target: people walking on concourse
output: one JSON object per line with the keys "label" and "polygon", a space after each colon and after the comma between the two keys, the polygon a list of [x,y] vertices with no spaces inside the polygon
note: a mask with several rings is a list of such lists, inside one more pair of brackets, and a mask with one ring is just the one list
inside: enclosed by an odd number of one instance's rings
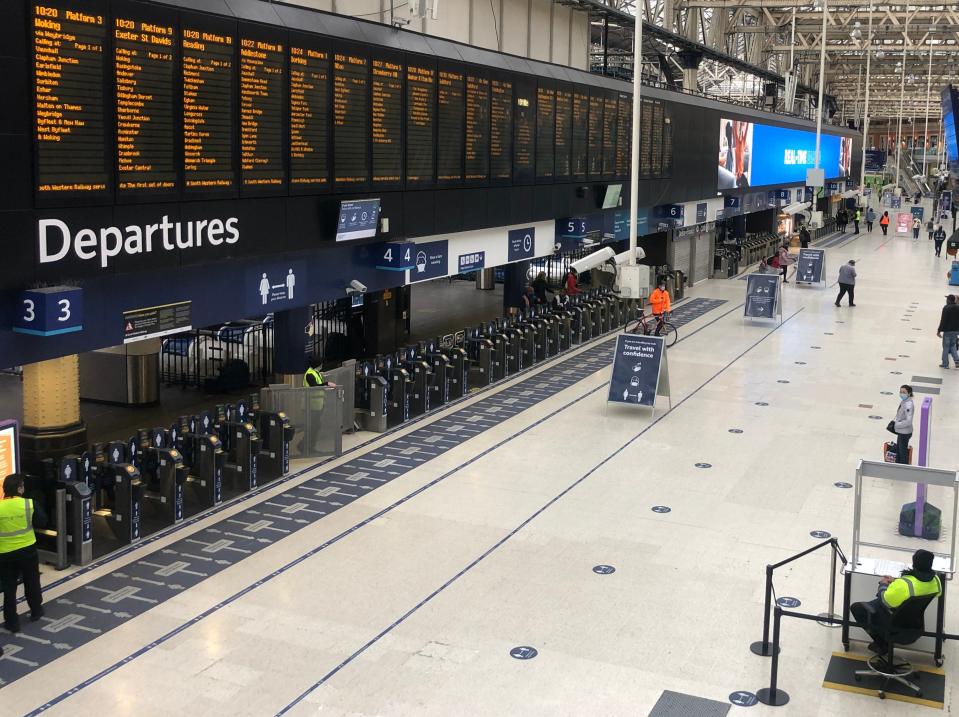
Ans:
{"label": "people walking on concourse", "polygon": [[31,612],[31,621],[35,622],[43,616],[39,563],[34,528],[44,528],[48,519],[40,506],[35,506],[32,499],[24,498],[25,487],[23,475],[11,474],[3,480],[3,498],[0,502],[0,582],[4,597],[4,627],[13,634],[20,631],[20,625],[17,610],[17,582],[22,579],[27,602]]}
{"label": "people walking on concourse", "polygon": [[926,228],[928,235],[928,240],[932,241],[934,238],[935,229],[935,225],[934,221],[931,217],[926,224]]}
{"label": "people walking on concourse", "polygon": [[868,207],[866,214],[867,231],[872,233],[873,229],[873,225],[876,218],[876,212],[872,207]]}
{"label": "people walking on concourse", "polygon": [[783,244],[780,248],[778,252],[779,266],[783,280],[783,283],[788,283],[787,274],[788,268],[792,261],[787,244]]}
{"label": "people walking on concourse", "polygon": [[849,260],[847,264],[840,266],[838,279],[839,291],[835,303],[837,307],[841,305],[841,301],[844,296],[848,294],[850,307],[854,307],[854,287],[857,275],[855,267],[855,260]]}
{"label": "people walking on concourse", "polygon": [[935,256],[937,257],[941,257],[941,252],[942,246],[946,238],[946,233],[942,225],[939,225],[933,234],[932,238],[934,242]]}
{"label": "people walking on concourse", "polygon": [[913,432],[914,405],[912,387],[904,384],[900,388],[900,404],[897,408],[896,416],[892,424],[893,431],[897,437],[897,464],[909,464],[909,445]]}
{"label": "people walking on concourse", "polygon": [[853,216],[854,228],[854,233],[859,235],[859,226],[862,219],[862,213],[861,208],[857,207],[854,212]]}
{"label": "people walking on concourse", "polygon": [[915,241],[919,240],[919,236],[922,226],[922,222],[918,217],[914,217],[912,225],[913,239]]}
{"label": "people walking on concourse", "polygon": [[810,233],[808,229],[805,225],[802,225],[799,230],[800,248],[806,248],[809,246],[811,239]]}
{"label": "people walking on concourse", "polygon": [[890,220],[888,211],[884,211],[882,216],[879,221],[883,236],[887,236]]}
{"label": "people walking on concourse", "polygon": [[949,294],[946,298],[947,303],[942,309],[940,321],[937,330],[937,335],[942,341],[942,350],[940,368],[949,368],[949,357],[952,356],[954,368],[959,368],[959,349],[956,342],[959,341],[959,306],[956,295]]}

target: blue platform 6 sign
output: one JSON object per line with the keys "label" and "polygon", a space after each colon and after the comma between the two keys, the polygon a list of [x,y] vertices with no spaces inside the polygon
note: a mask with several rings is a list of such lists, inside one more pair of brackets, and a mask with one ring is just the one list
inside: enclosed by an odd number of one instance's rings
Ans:
{"label": "blue platform 6 sign", "polygon": [[13,332],[42,336],[51,336],[81,331],[83,318],[83,290],[77,287],[65,286],[56,286],[23,291],[18,295],[13,325]]}
{"label": "blue platform 6 sign", "polygon": [[415,267],[415,245],[411,242],[389,242],[375,250],[376,261],[375,268],[380,269],[398,271],[406,271]]}

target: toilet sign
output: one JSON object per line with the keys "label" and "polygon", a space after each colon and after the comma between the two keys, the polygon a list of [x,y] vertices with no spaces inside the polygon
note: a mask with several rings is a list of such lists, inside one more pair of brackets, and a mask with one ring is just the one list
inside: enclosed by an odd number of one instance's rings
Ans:
{"label": "toilet sign", "polygon": [[533,257],[535,252],[535,227],[531,227],[522,229],[510,230],[508,233],[508,251],[507,262],[513,262],[528,259]]}

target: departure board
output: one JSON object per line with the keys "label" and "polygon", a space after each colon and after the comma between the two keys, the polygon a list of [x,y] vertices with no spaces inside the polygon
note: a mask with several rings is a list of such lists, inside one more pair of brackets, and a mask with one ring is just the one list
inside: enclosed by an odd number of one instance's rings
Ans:
{"label": "departure board", "polygon": [[465,169],[466,179],[470,181],[486,181],[489,176],[490,160],[490,84],[488,79],[470,76],[466,78],[466,126]]}
{"label": "departure board", "polygon": [[572,143],[573,120],[572,115],[573,107],[572,92],[557,89],[555,97],[555,110],[556,114],[555,131],[555,167],[554,174],[556,178],[568,178],[571,173],[570,155]]}
{"label": "departure board", "polygon": [[329,78],[329,51],[293,45],[290,49],[290,119],[290,183],[298,188],[325,187],[329,184],[328,156]]}
{"label": "departure board", "polygon": [[185,26],[181,28],[182,40],[184,181],[186,188],[194,190],[229,189],[235,186],[233,163],[233,141],[234,113],[233,108],[234,38],[228,34]]}
{"label": "departure board", "polygon": [[555,112],[555,89],[539,87],[537,91],[536,156],[536,177],[541,178],[553,178],[554,168],[555,130],[556,123]]}
{"label": "departure board", "polygon": [[653,175],[651,170],[652,164],[651,157],[653,126],[653,102],[642,98],[640,122],[640,178],[649,178]]}
{"label": "departure board", "polygon": [[283,119],[285,108],[285,49],[284,44],[240,37],[240,133],[241,181],[243,187],[279,187],[285,185]]}
{"label": "departure board", "polygon": [[535,125],[535,92],[531,86],[517,85],[515,89],[514,106],[514,134],[513,175],[514,181],[530,181],[534,179]]}
{"label": "departure board", "polygon": [[490,138],[490,164],[491,180],[508,181],[512,178],[512,136],[513,114],[513,86],[511,82],[493,79],[491,83]]}
{"label": "departure board", "polygon": [[171,26],[118,17],[114,21],[114,67],[116,87],[115,106],[118,188],[121,192],[170,191],[177,187],[177,168],[175,164],[173,107],[174,101],[174,55],[175,31]]}
{"label": "departure board", "polygon": [[51,3],[33,4],[34,99],[35,107],[36,191],[49,195],[68,192],[101,192],[107,190],[109,172],[106,151],[106,129],[104,121],[104,48],[107,32],[103,17],[78,10],[70,3]]}
{"label": "departure board", "polygon": [[652,108],[652,119],[650,153],[651,158],[650,169],[651,176],[655,178],[662,176],[663,163],[663,119],[664,119],[663,104],[659,101],[654,101]]}
{"label": "departure board", "polygon": [[572,103],[572,144],[571,169],[573,177],[585,177],[588,170],[588,136],[589,96],[584,93],[574,92]]}
{"label": "departure board", "polygon": [[618,99],[617,139],[616,156],[616,175],[624,177],[630,174],[631,148],[632,97],[620,92]]}
{"label": "departure board", "polygon": [[602,97],[590,96],[589,101],[588,140],[588,174],[597,176],[602,174],[603,146],[603,109],[604,105]]}
{"label": "departure board", "polygon": [[672,166],[673,144],[671,119],[664,107],[663,132],[663,158],[662,177],[667,178],[671,177],[672,173]]}
{"label": "departure board", "polygon": [[432,182],[434,173],[434,143],[435,107],[436,90],[435,85],[435,69],[409,64],[407,68],[407,115],[406,138],[406,182],[423,184]]}
{"label": "departure board", "polygon": [[604,98],[603,131],[603,176],[613,176],[616,172],[616,153],[617,109],[617,101],[615,96]]}
{"label": "departure board", "polygon": [[333,111],[335,183],[339,185],[365,184],[369,180],[368,143],[370,135],[368,110],[370,90],[369,85],[369,62],[367,58],[352,54],[336,53],[334,57]]}
{"label": "departure board", "polygon": [[450,182],[463,180],[463,159],[465,128],[465,105],[464,76],[460,73],[445,71],[439,71],[438,103],[437,177],[439,182]]}
{"label": "departure board", "polygon": [[402,143],[401,139],[402,121],[403,66],[396,62],[374,59],[372,63],[372,175],[374,183],[383,184],[396,184],[402,180]]}

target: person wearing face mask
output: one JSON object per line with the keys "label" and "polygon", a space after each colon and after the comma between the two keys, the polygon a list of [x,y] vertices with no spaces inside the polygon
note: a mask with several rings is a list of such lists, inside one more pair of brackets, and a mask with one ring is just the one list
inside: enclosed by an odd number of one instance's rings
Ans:
{"label": "person wearing face mask", "polygon": [[909,445],[913,432],[914,405],[913,400],[913,388],[908,385],[901,385],[900,390],[900,404],[897,409],[895,420],[892,422],[894,431],[897,437],[897,464],[909,464]]}
{"label": "person wearing face mask", "polygon": [[670,295],[666,288],[666,282],[664,277],[660,277],[657,288],[650,294],[649,301],[653,316],[656,318],[656,326],[655,335],[659,336],[661,332],[663,325],[671,309],[671,302]]}

